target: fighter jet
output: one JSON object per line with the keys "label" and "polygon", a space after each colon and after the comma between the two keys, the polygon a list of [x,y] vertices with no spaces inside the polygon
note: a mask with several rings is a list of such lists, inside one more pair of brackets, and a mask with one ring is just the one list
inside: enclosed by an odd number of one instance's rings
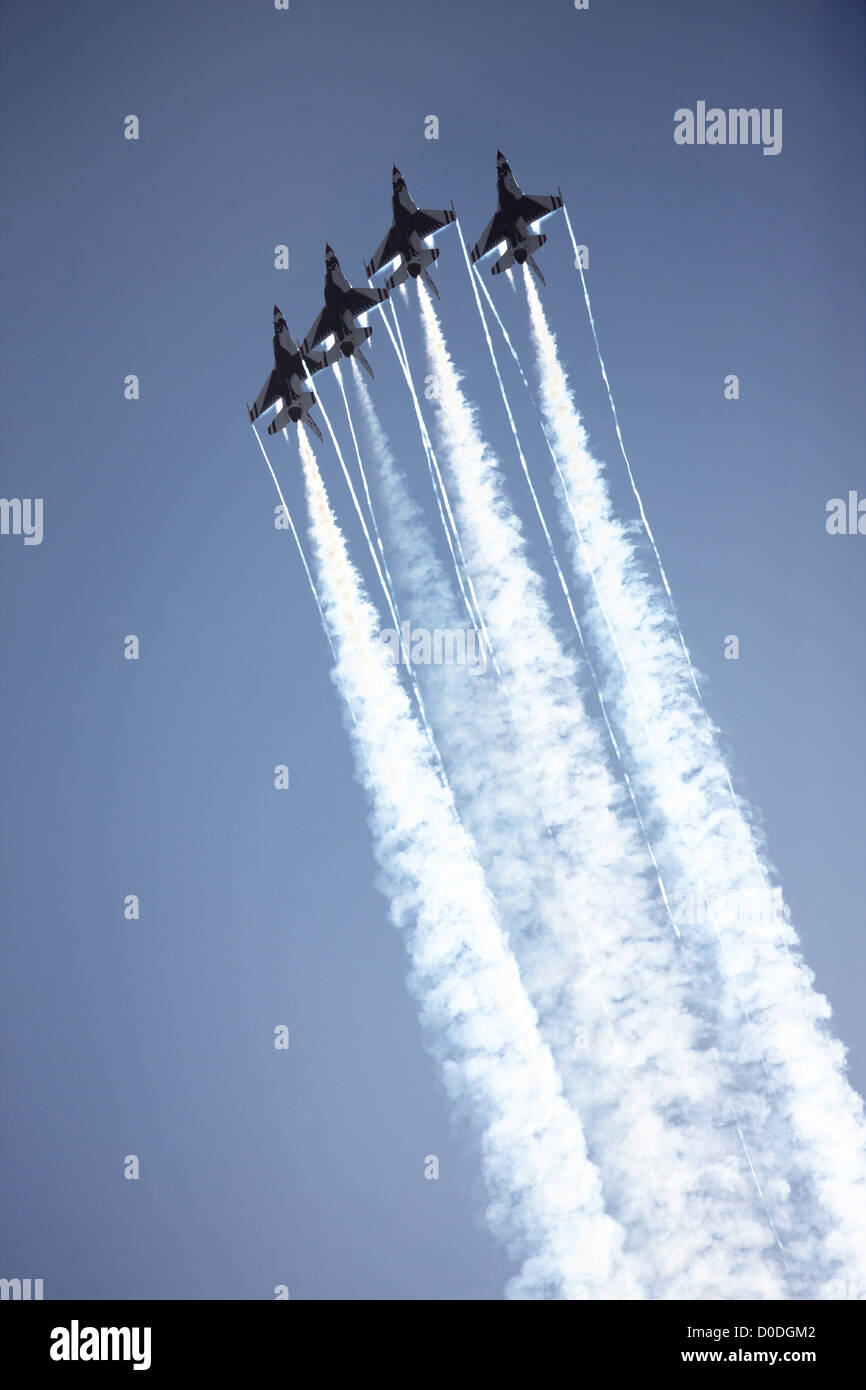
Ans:
{"label": "fighter jet", "polygon": [[348,358],[355,354],[372,378],[373,371],[359,346],[370,337],[373,328],[356,324],[355,319],[388,298],[388,289],[361,289],[350,286],[341,269],[336,255],[330,245],[325,246],[326,272],[324,290],[325,305],[307,334],[302,347],[303,355],[309,355],[311,349],[324,342],[327,337],[333,336],[336,342],[324,352],[324,364],[331,365],[342,356]]}
{"label": "fighter jet", "polygon": [[276,434],[290,422],[303,424],[316,435],[320,441],[323,437],[319,428],[309,415],[309,410],[316,402],[314,392],[304,389],[306,380],[304,369],[311,375],[326,366],[324,353],[306,353],[303,349],[299,350],[290,336],[282,311],[275,304],[273,348],[275,366],[251,408],[248,404],[250,422],[254,421],[266,410],[278,401],[282,401],[282,407],[268,426],[267,431],[270,435]]}
{"label": "fighter jet", "polygon": [[419,210],[414,202],[398,169],[394,166],[392,172],[392,195],[393,223],[389,231],[366,268],[368,278],[399,257],[399,266],[385,282],[388,291],[405,282],[408,277],[416,278],[420,276],[439,299],[439,292],[426,270],[439,256],[439,250],[426,244],[428,238],[435,232],[455,220],[453,208],[449,210]]}
{"label": "fighter jet", "polygon": [[497,151],[497,173],[498,209],[471,252],[471,258],[473,263],[486,255],[504,241],[508,248],[492,267],[492,274],[498,274],[508,269],[516,262],[521,265],[528,262],[541,282],[545,282],[532,254],[546,242],[546,235],[533,232],[531,225],[563,206],[561,194],[532,196],[524,194],[514,177],[507,161],[501,151]]}

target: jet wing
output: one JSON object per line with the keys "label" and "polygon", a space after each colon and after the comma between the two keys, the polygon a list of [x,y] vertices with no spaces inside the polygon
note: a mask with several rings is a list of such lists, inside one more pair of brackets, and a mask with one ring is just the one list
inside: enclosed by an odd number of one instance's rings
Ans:
{"label": "jet wing", "polygon": [[250,409],[250,420],[254,421],[266,410],[274,404],[281,394],[280,381],[277,373],[274,369],[270,374],[264,386]]}
{"label": "jet wing", "polygon": [[280,345],[287,355],[291,357],[295,356],[298,350],[296,344],[292,338],[287,326],[284,324],[278,335]]}
{"label": "jet wing", "polygon": [[312,351],[303,355],[303,362],[308,374],[311,376],[324,368],[327,364],[326,359],[326,355],[324,351]]}
{"label": "jet wing", "polygon": [[354,318],[369,310],[388,298],[388,291],[384,289],[368,289],[352,288],[343,296],[343,303]]}
{"label": "jet wing", "polygon": [[337,327],[326,305],[320,313],[308,332],[302,345],[302,351],[305,357],[309,356],[309,350],[319,344],[330,334],[335,333]]}
{"label": "jet wing", "polygon": [[366,266],[367,277],[371,276],[399,255],[399,237],[396,227],[392,225],[370,262]]}
{"label": "jet wing", "polygon": [[506,230],[504,220],[500,211],[497,211],[488,224],[475,246],[471,252],[471,260],[475,262],[492,250],[506,238]]}
{"label": "jet wing", "polygon": [[534,221],[562,207],[562,198],[558,195],[524,195],[521,204],[521,213],[527,221]]}
{"label": "jet wing", "polygon": [[448,224],[455,221],[455,213],[450,209],[438,211],[439,210],[422,209],[415,213],[412,220],[413,231],[424,238]]}

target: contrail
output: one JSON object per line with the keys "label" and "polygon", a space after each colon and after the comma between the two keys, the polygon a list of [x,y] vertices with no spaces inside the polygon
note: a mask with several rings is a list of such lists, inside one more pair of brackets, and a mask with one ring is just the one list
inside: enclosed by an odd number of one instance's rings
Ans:
{"label": "contrail", "polygon": [[[303,545],[290,510],[275,472],[256,427],[252,424],[252,431],[256,438],[273,482],[289,527],[291,531],[320,619],[322,628],[333,659],[336,663],[337,652],[330,632],[321,598],[309,565]],[[346,705],[353,723],[357,727],[355,712],[347,698]],[[288,430],[283,430],[284,435],[288,440]]]}
{"label": "contrail", "polygon": [[[335,362],[334,370],[341,394],[366,501],[370,522],[372,526],[383,570],[392,602],[394,602],[394,590],[378,525],[352,415],[342,376],[340,364]],[[361,371],[353,356],[350,360],[355,373]]]}
{"label": "contrail", "polygon": [[471,620],[483,637],[490,658],[499,675],[499,669],[478,604],[471,575],[466,564],[461,541],[446,488],[418,398],[393,301],[389,301],[394,319],[393,330],[383,310],[381,317],[387,330],[411,397],[427,461],[434,493],[463,598]]}
{"label": "contrail", "polygon": [[[339,461],[377,573],[394,626],[402,643],[402,629],[380,540],[381,560],[373,543],[368,526],[332,424],[319,395],[317,402]],[[448,781],[427,715],[422,695],[408,651],[404,650],[404,660],[418,711],[431,750],[442,780]],[[367,487],[367,482],[343,385],[337,364],[336,369],[341,392],[345,402],[360,472],[370,506],[371,521],[378,537],[378,529]]]}
{"label": "contrail", "polygon": [[[393,620],[397,624],[397,616],[394,610],[393,598],[385,575],[383,565],[372,540],[366,518],[362,509],[342,451],[331,421],[319,394],[316,400],[336,454],[367,544],[384,596]],[[307,380],[311,383],[312,379],[307,372]],[[288,442],[288,433],[284,431],[285,436]],[[340,385],[342,390],[342,382],[340,378]]]}
{"label": "contrail", "polygon": [[588,1157],[581,1129],[563,1096],[551,1054],[539,1037],[535,1016],[504,938],[471,842],[456,815],[451,798],[438,780],[407,696],[376,635],[378,623],[333,516],[309,441],[300,433],[299,444],[324,608],[337,652],[334,680],[357,713],[355,740],[371,806],[377,856],[387,883],[392,919],[405,933],[411,964],[410,983],[449,1097],[480,1132],[483,1171],[489,1193],[488,1222],[522,1268],[506,1292],[514,1298],[640,1298],[643,1292],[623,1248],[623,1232],[605,1211],[598,1172]]}
{"label": "contrail", "polygon": [[486,286],[471,265],[459,221],[456,226],[479,317],[522,469],[559,583],[580,645],[581,653],[596,692],[601,713],[612,749],[617,760],[652,867],[665,911],[674,934],[679,937],[679,932],[649,834],[606,707],[602,686],[597,676],[587,648],[568,585],[524,453],[478,291],[479,282],[525,384],[529,388],[520,360]]}
{"label": "contrail", "polygon": [[[497,310],[487,287],[476,267],[478,281],[513,359],[537,416],[565,499],[578,549],[581,553],[583,570],[589,578],[598,613],[602,620],[636,709],[640,708],[619,648],[615,630],[610,621],[594,571],[586,553],[579,519],[571,506],[567,485],[545,416],[541,412],[517,351]],[[616,756],[653,868],[671,927],[677,938],[681,936],[653,845],[628,768],[609,716],[602,683],[599,679],[583,638],[583,634],[569,600],[569,607],[588,669],[597,692],[601,711],[610,742]],[[787,1258],[741,1127],[739,1115],[733,1104],[728,1103],[760,1204],[765,1213],[769,1228],[779,1248],[786,1273],[791,1273]],[[564,587],[560,565],[537,499],[537,495],[521,452],[521,460],[560,580]],[[485,333],[503,398],[505,391],[485,323]],[[541,311],[533,281],[525,288]],[[528,268],[523,266],[523,282],[531,281]],[[484,318],[476,288],[475,300],[484,323]],[[751,1030],[751,1020],[744,1012],[744,1018]],[[649,728],[644,724],[644,731],[649,738]],[[469,263],[464,249],[468,270]]]}
{"label": "contrail", "polygon": [[787,1252],[795,1264],[796,1297],[827,1296],[837,1278],[866,1280],[866,1132],[862,1103],[845,1078],[845,1048],[825,1030],[830,1008],[800,955],[798,939],[780,897],[774,902],[761,844],[731,789],[731,777],[700,699],[672,609],[645,574],[627,528],[615,518],[601,465],[594,459],[534,285],[525,277],[532,333],[538,358],[543,411],[562,470],[562,518],[567,530],[577,517],[581,542],[573,545],[574,568],[586,586],[591,629],[606,662],[606,690],[628,746],[633,776],[643,803],[653,802],[653,836],[667,882],[677,884],[680,903],[700,898],[688,935],[695,937],[695,916],[715,930],[721,1043],[739,1070],[738,1104],[752,1153],[757,1156],[769,1202]]}
{"label": "contrail", "polygon": [[[779,1297],[778,1251],[756,1192],[720,1082],[715,1053],[706,1046],[700,1019],[713,1001],[691,995],[674,936],[646,875],[647,861],[621,793],[608,768],[603,745],[577,691],[578,670],[556,640],[538,577],[529,564],[519,523],[502,491],[497,463],[479,433],[474,411],[464,397],[429,295],[418,286],[429,363],[437,381],[436,420],[450,463],[453,496],[481,605],[502,666],[510,707],[520,717],[510,757],[515,765],[517,816],[535,816],[551,833],[549,850],[538,855],[531,927],[513,941],[536,1008],[552,1037],[568,1095],[579,1111],[593,1156],[602,1171],[609,1208],[625,1226],[652,1297]],[[530,870],[511,864],[514,879]]]}
{"label": "contrail", "polygon": [[[715,737],[715,730],[704,703],[697,676],[686,643],[669,580],[650,524],[625,445],[610,381],[601,348],[585,275],[567,205],[563,204],[563,212],[575,257],[574,263],[580,277],[582,292],[601,373],[609,403],[620,450],[645,533],[652,549],[658,572],[670,606],[670,616],[676,628],[678,640],[694,691],[711,734]],[[736,794],[730,774],[726,767],[725,774],[730,797],[738,810],[745,810]],[[755,847],[754,860],[765,886],[769,889],[769,880]]]}
{"label": "contrail", "polygon": [[[514,346],[485,286],[485,294],[506,341],[537,415],[561,490],[560,495],[573,528],[576,555],[580,558],[578,570],[590,583],[597,628],[603,623],[605,641],[610,644],[626,689],[624,693],[636,713],[647,740],[652,736],[619,644],[616,630],[607,611],[605,599],[582,534],[580,519],[572,504],[570,492],[557,449],[551,437],[551,422],[557,418],[554,410],[541,411]],[[637,798],[607,712],[602,687],[591,665],[608,733],[622,767],[623,774],[658,877],[668,914],[678,938],[682,935],[673,917],[670,902],[647,828],[638,806]],[[557,362],[554,342],[547,329],[538,293],[525,266],[523,272],[524,288],[530,304],[536,345],[543,343],[547,352],[539,354],[540,372]],[[759,1200],[765,1212],[769,1226],[780,1250],[786,1274],[790,1274],[790,1266],[743,1134],[739,1115],[731,1100],[729,1104]],[[742,1017],[753,1034],[752,1020],[743,1008]],[[765,1057],[756,1044],[765,1072],[769,1078]],[[564,377],[560,385],[565,388]]]}
{"label": "contrail", "polygon": [[625,447],[611,385],[601,350],[595,321],[577,242],[567,207],[563,203],[563,211],[575,258],[574,264],[580,276],[583,295],[598,360],[614,422],[615,429],[621,453],[626,466],[630,484],[638,506],[643,526],[654,553],[656,563],[663,586],[672,607],[680,641],[698,697],[700,692],[676,612],[673,595],[653,533],[650,526]]}
{"label": "contrail", "polygon": [[322,604],[302,543],[293,518],[274,470],[255,425],[251,423],[251,428],[263,455],[267,467],[273,481],[289,527],[291,531],[321,622],[333,656],[336,661],[336,652],[332,642],[326,621]]}

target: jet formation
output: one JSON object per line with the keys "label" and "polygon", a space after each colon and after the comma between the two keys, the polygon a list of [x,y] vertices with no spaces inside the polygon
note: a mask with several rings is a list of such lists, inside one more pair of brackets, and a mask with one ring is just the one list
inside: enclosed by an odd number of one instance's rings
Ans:
{"label": "jet formation", "polygon": [[[322,434],[309,412],[316,402],[314,391],[307,389],[312,375],[344,358],[356,358],[372,378],[374,374],[362,348],[373,332],[364,317],[388,298],[390,291],[411,279],[421,279],[438,299],[440,294],[427,270],[441,254],[432,243],[435,233],[457,220],[454,208],[440,210],[418,209],[400,172],[395,165],[392,171],[392,225],[365,268],[369,284],[366,289],[350,285],[330,244],[325,247],[324,305],[298,348],[292,338],[281,310],[274,305],[273,368],[253,405],[247,407],[251,423],[275,404],[278,410],[266,431],[272,436],[291,423],[305,426],[321,440]],[[501,151],[497,151],[497,210],[469,254],[474,265],[495,251],[500,253],[490,272],[496,275],[516,264],[528,263],[542,284],[546,284],[532,254],[545,244],[546,236],[538,232],[538,223],[563,206],[561,191],[551,195],[525,195]],[[373,277],[388,270],[392,271],[379,288],[372,285]]]}

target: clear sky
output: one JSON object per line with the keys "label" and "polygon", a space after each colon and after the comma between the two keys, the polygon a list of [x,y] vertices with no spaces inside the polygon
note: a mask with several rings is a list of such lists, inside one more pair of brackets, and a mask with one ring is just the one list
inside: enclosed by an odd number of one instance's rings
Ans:
{"label": "clear sky", "polygon": [[[270,369],[273,302],[300,338],[319,310],[326,239],[355,280],[388,227],[394,161],[421,206],[455,206],[471,240],[493,213],[497,146],[529,193],[562,189],[590,263],[588,282],[629,452],[738,786],[755,804],[818,986],[829,996],[859,1090],[866,1085],[863,901],[866,536],[828,536],[826,502],[866,488],[863,460],[863,7],[854,0],[594,1],[581,13],[568,1],[296,0],[282,13],[269,0],[112,3],[8,0],[1,8],[3,497],[45,499],[42,545],[2,535],[4,1019],[2,1275],[45,1279],[45,1297],[270,1298],[281,1283],[297,1298],[499,1298],[511,1265],[484,1228],[474,1151],[456,1132],[405,985],[405,951],[377,888],[369,829],[322,632],[289,536],[273,527],[275,495],[244,411]],[[632,513],[564,227],[555,217],[539,259],[549,284],[544,298],[596,450],[608,463],[616,502]],[[453,232],[444,233],[436,269],[444,330],[524,517],[529,511]],[[698,104],[783,109],[782,151],[674,144],[674,111]],[[373,324],[374,397],[395,449],[426,507],[426,469],[387,337]],[[331,452],[320,448],[323,470],[358,564],[369,573]],[[503,276],[490,286],[529,357],[523,311]],[[296,452],[277,439],[270,450],[300,516]],[[290,1027],[289,1053],[273,1050],[275,1025]],[[336,382],[322,382],[323,402],[338,418]],[[424,1156],[439,1155],[439,1182],[424,1181]],[[273,789],[274,765],[290,767],[290,790]],[[140,637],[140,660],[122,659],[126,634]],[[140,920],[124,920],[125,895],[140,895]],[[740,661],[723,660],[726,635],[740,637]],[[139,1155],[140,1181],[123,1180],[127,1154]],[[126,115],[140,117],[140,140],[123,139]],[[140,377],[140,400],[123,399],[127,374]],[[420,368],[413,307],[402,314]],[[740,377],[740,400],[723,398],[728,373]],[[285,243],[291,268],[274,269],[274,246]],[[428,115],[439,116],[439,139],[424,138]]]}

